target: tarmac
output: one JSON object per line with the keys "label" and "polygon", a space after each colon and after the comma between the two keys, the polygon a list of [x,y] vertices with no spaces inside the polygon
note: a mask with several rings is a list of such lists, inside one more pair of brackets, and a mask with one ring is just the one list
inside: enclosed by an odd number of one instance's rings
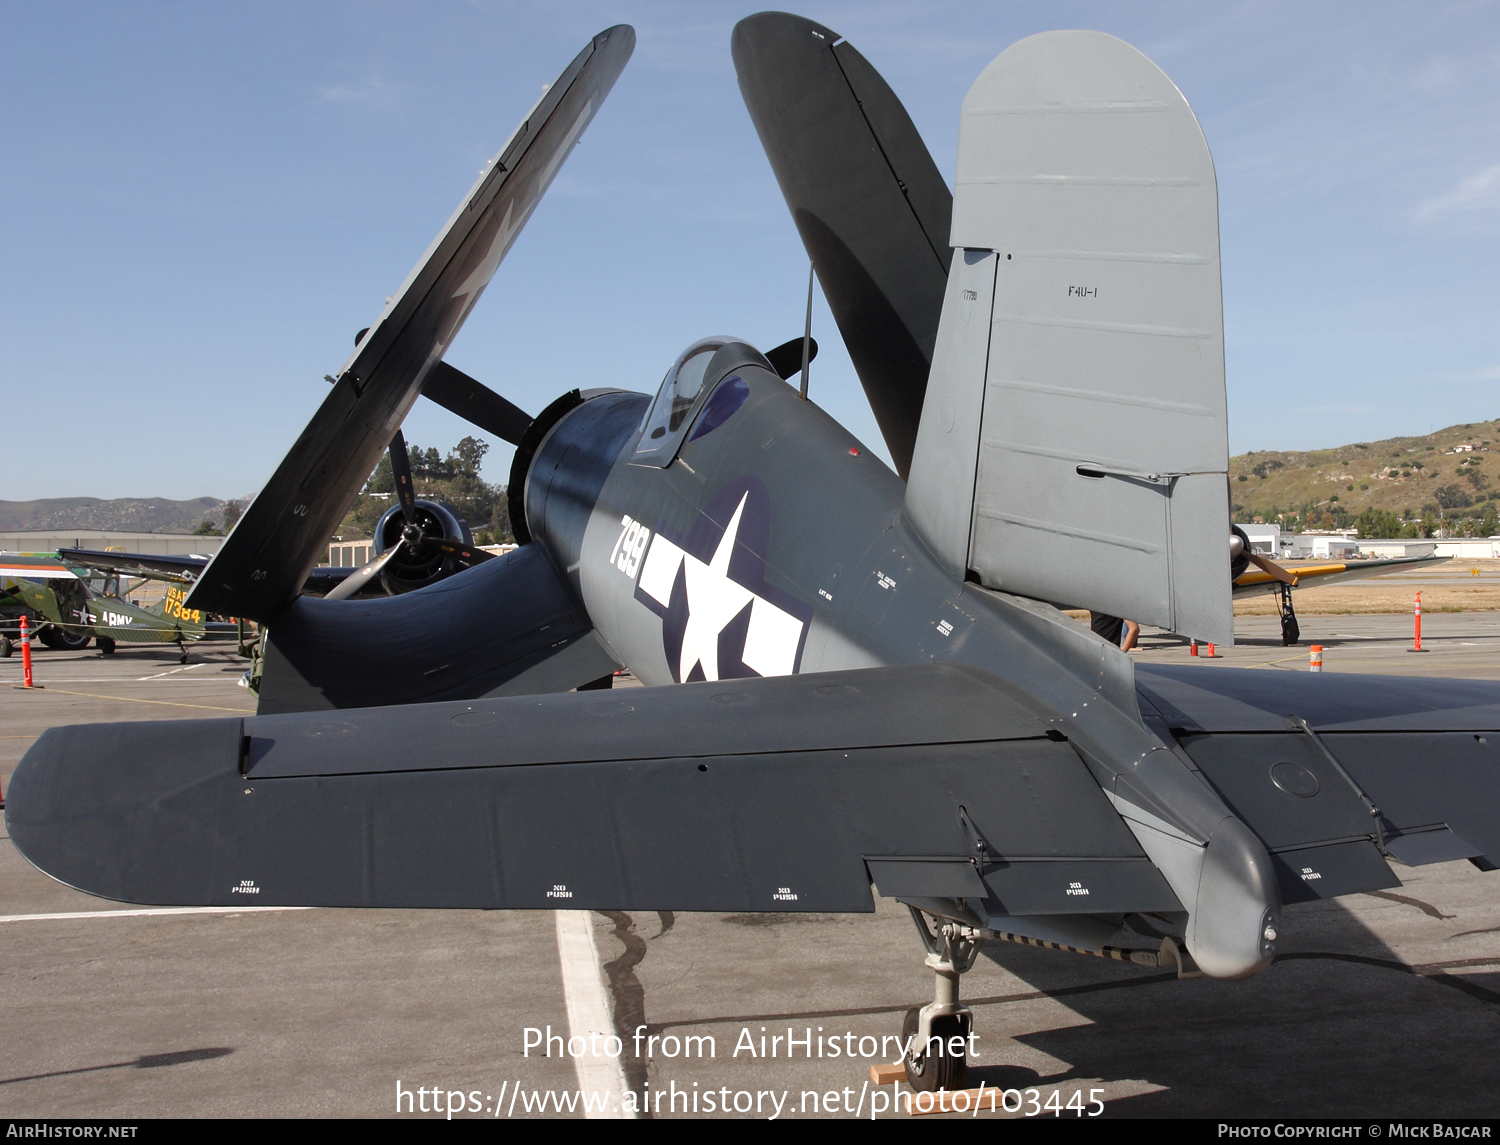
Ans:
{"label": "tarmac", "polygon": [[[480,1118],[559,1115],[580,1085],[573,1058],[526,1046],[547,1032],[567,1038],[576,980],[565,986],[555,915],[542,912],[291,910],[141,914],[56,884],[3,845],[0,867],[0,1116],[16,1118],[385,1117],[440,1099]],[[1013,1090],[1014,1117],[1074,1104],[1110,1117],[1491,1117],[1497,1112],[1494,1063],[1500,1047],[1500,878],[1463,862],[1399,869],[1401,889],[1287,908],[1278,963],[1248,982],[1181,979],[1166,971],[993,941],[962,983],[979,1032],[968,1083]],[[874,915],[589,914],[598,963],[588,968],[626,1036],[624,1082],[668,1116],[711,1116],[738,1098],[742,1115],[809,1116],[868,1116],[893,1087],[870,1084],[869,1065],[888,1060],[906,1008],[931,1000],[932,980],[905,907],[880,899]],[[0,661],[0,788],[34,738],[49,726],[79,722],[212,717],[253,710],[232,647],[199,645],[183,668],[173,648],[35,654],[40,691],[20,692],[20,656]],[[1240,618],[1236,647],[1199,663],[1306,672],[1309,643],[1323,644],[1325,670],[1500,679],[1500,612],[1424,616],[1424,654],[1411,653],[1411,616],[1304,616],[1301,647],[1281,648],[1273,618]],[[1141,662],[1189,662],[1189,648],[1176,637],[1146,629]],[[652,1051],[636,1059],[627,1040],[642,1025]]]}

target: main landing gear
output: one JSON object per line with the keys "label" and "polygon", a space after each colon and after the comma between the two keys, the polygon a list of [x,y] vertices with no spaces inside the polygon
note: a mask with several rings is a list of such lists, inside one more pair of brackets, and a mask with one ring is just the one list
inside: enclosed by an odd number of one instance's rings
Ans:
{"label": "main landing gear", "polygon": [[948,920],[934,919],[936,931],[929,925],[927,916],[914,907],[908,907],[927,952],[926,965],[936,973],[934,1002],[906,1012],[901,1038],[907,1049],[904,1062],[908,1083],[914,1091],[955,1090],[965,1087],[968,1049],[973,1028],[973,1013],[959,1002],[959,977],[972,967],[983,939],[969,928]]}
{"label": "main landing gear", "polygon": [[1281,625],[1283,646],[1291,646],[1297,644],[1300,638],[1300,628],[1294,610],[1291,586],[1279,581],[1273,585],[1278,599]]}

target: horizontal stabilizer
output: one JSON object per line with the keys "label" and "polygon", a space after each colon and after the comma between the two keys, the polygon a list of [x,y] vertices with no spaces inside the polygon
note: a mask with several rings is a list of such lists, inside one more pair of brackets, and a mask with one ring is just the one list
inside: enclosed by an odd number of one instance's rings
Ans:
{"label": "horizontal stabilizer", "polygon": [[984,892],[987,914],[1170,910],[1179,906],[1077,754],[998,679],[974,668],[923,666],[245,719],[79,726],[49,730],[20,764],[8,789],[7,826],[17,847],[42,870],[91,894],[151,904],[804,911],[870,911],[871,868],[902,873],[901,892],[917,897]]}
{"label": "horizontal stabilizer", "polygon": [[1476,857],[1500,865],[1500,685],[1489,681],[1326,674],[1319,676],[1251,670],[1142,666],[1136,676],[1144,713],[1157,715],[1232,810],[1261,838],[1281,872],[1283,901],[1292,902],[1398,885],[1380,851],[1409,866]]}
{"label": "horizontal stabilizer", "polygon": [[911,523],[955,576],[973,572],[987,587],[1104,612],[1225,644],[1232,642],[1226,486],[1227,440],[1216,184],[1212,161],[1197,121],[1182,94],[1150,60],[1116,38],[1093,32],[1049,32],[1023,40],[997,57],[969,90],[962,113],[951,241],[955,249],[937,344],[906,500]]}
{"label": "horizontal stabilizer", "polygon": [[441,358],[564,161],[598,109],[634,49],[634,30],[622,24],[598,35],[552,85],[481,175],[412,272],[359,343],[314,417],[239,522],[190,593],[188,607],[265,621],[296,595],[324,546],[419,394],[424,379]]}

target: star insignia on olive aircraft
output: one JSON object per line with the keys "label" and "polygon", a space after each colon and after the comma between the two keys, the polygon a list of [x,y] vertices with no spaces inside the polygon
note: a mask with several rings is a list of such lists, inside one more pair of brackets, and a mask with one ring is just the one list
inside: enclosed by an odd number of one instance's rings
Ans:
{"label": "star insignia on olive aircraft", "polygon": [[[248,718],[52,728],[16,768],[5,815],[13,843],[44,872],[97,895],[151,905],[233,905],[247,884],[262,905],[550,909],[561,886],[579,909],[869,912],[877,892],[909,905],[935,979],[933,1001],[906,1014],[908,1079],[920,1089],[961,1085],[974,1018],[958,988],[983,939],[997,937],[1238,980],[1275,960],[1286,904],[1399,886],[1399,867],[1463,858],[1488,871],[1500,863],[1500,687],[1490,682],[1139,665],[1058,610],[1062,603],[1229,645],[1232,583],[1256,562],[1230,525],[1217,180],[1205,137],[1182,91],[1136,48],[1098,31],[1046,31],[1005,48],[977,77],[962,106],[951,192],[894,91],[836,31],[791,14],[761,13],[738,24],[729,47],[744,99],[895,465],[889,468],[807,396],[811,330],[765,353],[737,336],[707,337],[678,355],[653,396],[619,386],[565,393],[534,418],[441,359],[542,194],[623,70],[636,39],[625,25],[598,34],[528,112],[338,372],[322,405],[190,592],[186,605],[266,625],[258,714]],[[517,550],[480,560],[452,515],[413,500],[398,426],[424,394],[517,446],[508,490]],[[315,558],[387,446],[402,498],[380,558],[355,577],[410,589],[381,599],[318,599],[301,591]],[[625,666],[647,687],[604,691]]]}

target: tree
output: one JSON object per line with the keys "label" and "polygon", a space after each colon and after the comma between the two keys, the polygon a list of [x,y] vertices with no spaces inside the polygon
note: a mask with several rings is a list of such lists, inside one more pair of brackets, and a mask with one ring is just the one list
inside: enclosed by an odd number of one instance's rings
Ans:
{"label": "tree", "polygon": [[1479,523],[1479,534],[1485,536],[1494,536],[1500,533],[1500,516],[1497,512],[1495,501],[1491,500],[1487,505],[1485,512]]}
{"label": "tree", "polygon": [[490,447],[488,443],[479,440],[471,436],[466,436],[458,442],[449,456],[456,463],[454,467],[460,472],[472,476],[477,476],[482,464],[483,459]]}
{"label": "tree", "polygon": [[193,531],[193,535],[202,536],[221,536],[225,535],[223,530],[218,527],[211,521],[205,517],[198,524]]}
{"label": "tree", "polygon": [[224,504],[224,529],[226,534],[231,530],[243,514],[245,507],[245,503],[237,499],[231,499]]}
{"label": "tree", "polygon": [[1443,509],[1448,510],[1467,507],[1473,504],[1473,498],[1455,485],[1448,485],[1437,488],[1433,493],[1438,503]]}
{"label": "tree", "polygon": [[1394,513],[1369,506],[1354,519],[1354,526],[1358,529],[1361,538],[1395,538],[1401,530],[1401,523]]}

